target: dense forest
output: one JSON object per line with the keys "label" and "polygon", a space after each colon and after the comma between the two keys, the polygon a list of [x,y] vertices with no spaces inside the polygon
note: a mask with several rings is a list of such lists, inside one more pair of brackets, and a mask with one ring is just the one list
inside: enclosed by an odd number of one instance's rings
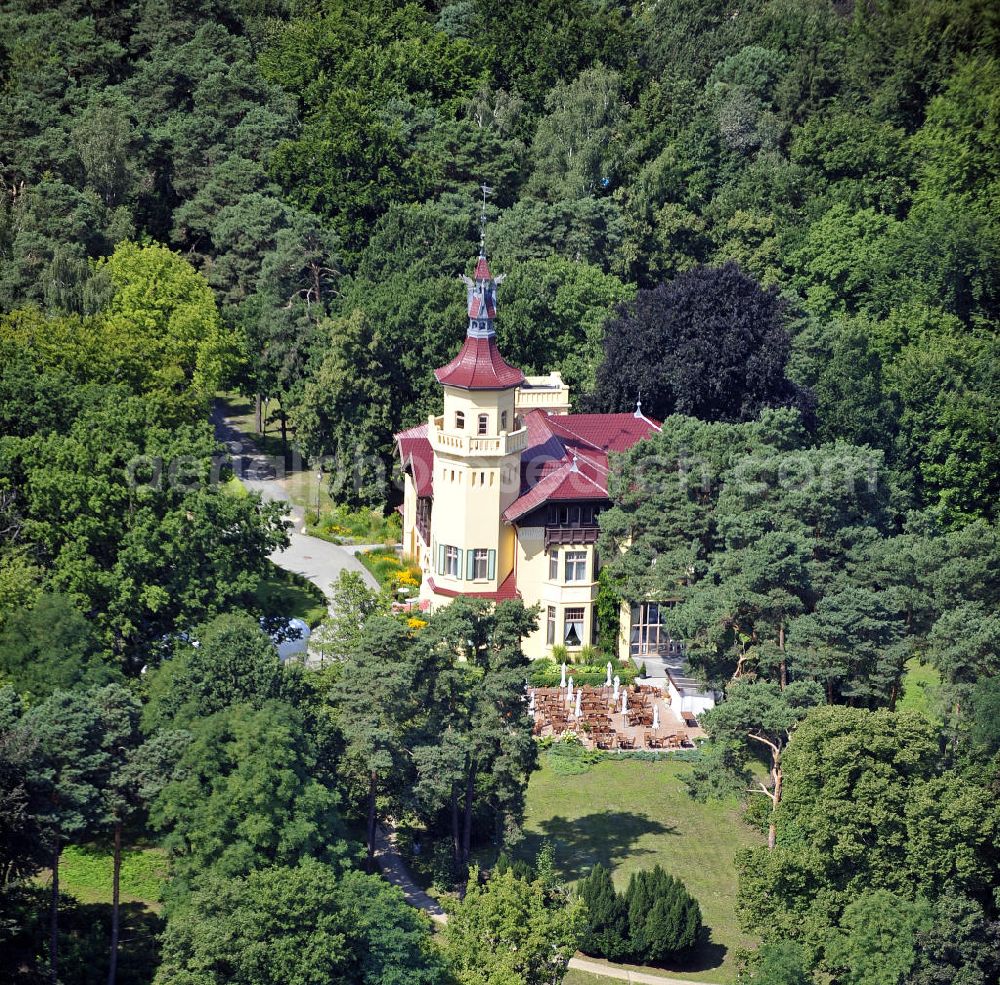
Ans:
{"label": "dense forest", "polygon": [[[742,962],[754,985],[992,985],[1000,975],[1000,729],[1000,217],[1000,6],[987,0],[657,0],[461,0],[407,4],[390,0],[6,0],[0,7],[0,977],[87,983],[114,979],[120,917],[58,900],[61,852],[92,840],[153,840],[172,864],[163,915],[128,915],[119,981],[165,985],[302,981],[524,983],[557,981],[578,942],[605,933],[553,879],[549,861],[472,883],[440,949],[399,893],[368,872],[380,822],[408,810],[436,835],[432,861],[453,881],[467,874],[478,846],[516,839],[537,754],[521,704],[530,609],[459,603],[414,626],[358,583],[342,582],[325,644],[339,660],[318,674],[281,664],[259,621],[267,555],[288,541],[283,509],[237,490],[209,416],[218,392],[258,397],[265,426],[324,470],[335,501],[392,509],[393,434],[440,407],[432,370],[454,356],[466,328],[460,284],[484,240],[501,284],[497,335],[505,358],[529,372],[562,371],[578,410],[631,411],[638,400],[664,431],[615,462],[601,528],[601,605],[615,617],[620,599],[668,598],[693,671],[727,696],[702,722],[710,738],[691,771],[692,797],[740,794],[762,845],[739,856],[741,923],[763,945]],[[588,890],[610,915],[620,954],[639,953],[607,874],[595,869]],[[902,707],[915,667],[934,673],[934,700],[922,714]],[[538,930],[526,947],[517,922],[498,931],[495,969],[482,947],[486,926],[508,911]]]}
{"label": "dense forest", "polygon": [[[38,307],[53,324],[77,318],[106,322],[106,283],[92,263],[126,240],[159,242],[182,254],[212,286],[233,358],[227,381],[271,399],[306,454],[391,458],[391,432],[423,419],[438,398],[430,370],[450,357],[462,336],[461,293],[453,282],[477,250],[478,185],[490,185],[488,248],[508,277],[501,294],[500,342],[509,360],[530,372],[561,368],[579,400],[594,389],[609,313],[689,269],[732,261],[762,285],[780,290],[791,340],[787,375],[812,394],[814,434],[882,448],[914,506],[940,505],[953,520],[995,514],[998,488],[996,338],[1000,237],[994,208],[997,178],[997,7],[979,0],[854,4],[760,0],[737,8],[722,2],[594,3],[583,0],[535,5],[467,0],[439,5],[384,3],[13,3],[4,5],[0,74],[0,258],[0,308]],[[362,479],[339,494],[382,503],[384,485]],[[669,397],[648,406],[660,416],[685,408]]]}

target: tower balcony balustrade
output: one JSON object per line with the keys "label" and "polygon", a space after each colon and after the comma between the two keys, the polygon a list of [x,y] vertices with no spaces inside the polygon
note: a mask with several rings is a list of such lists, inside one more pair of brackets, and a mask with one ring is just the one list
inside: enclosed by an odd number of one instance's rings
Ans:
{"label": "tower balcony balustrade", "polygon": [[428,417],[428,436],[435,452],[475,456],[491,456],[501,457],[523,451],[527,443],[527,427],[522,427],[517,430],[496,435],[475,435],[444,428],[444,415]]}

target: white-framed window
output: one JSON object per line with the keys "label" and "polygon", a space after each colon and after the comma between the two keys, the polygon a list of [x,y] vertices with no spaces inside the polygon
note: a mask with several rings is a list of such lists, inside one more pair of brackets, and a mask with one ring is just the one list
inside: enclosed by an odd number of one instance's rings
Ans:
{"label": "white-framed window", "polygon": [[584,615],[585,611],[583,607],[569,607],[564,610],[564,642],[567,647],[578,647],[582,645],[584,637]]}
{"label": "white-framed window", "polygon": [[502,410],[500,416],[500,431],[508,431],[508,414],[507,410]]}
{"label": "white-framed window", "polygon": [[681,642],[670,635],[666,619],[673,603],[644,602],[631,607],[632,624],[630,636],[630,652],[632,656],[659,655],[670,655],[679,656],[684,651]]}
{"label": "white-framed window", "polygon": [[550,605],[547,609],[546,634],[546,644],[551,646],[555,643],[556,635],[556,608]]}
{"label": "white-framed window", "polygon": [[565,582],[581,582],[587,580],[587,551],[565,551]]}
{"label": "white-framed window", "polygon": [[488,549],[475,549],[473,553],[473,563],[472,567],[474,580],[484,580],[488,578]]}
{"label": "white-framed window", "polygon": [[550,550],[549,557],[549,581],[556,582],[558,581],[559,573],[559,550],[554,548]]}
{"label": "white-framed window", "polygon": [[477,434],[480,436],[484,436],[488,434],[489,420],[488,414],[483,413],[478,415]]}
{"label": "white-framed window", "polygon": [[455,428],[458,430],[464,430],[465,424],[465,415],[463,411],[456,411],[454,416],[455,418]]}
{"label": "white-framed window", "polygon": [[444,573],[449,576],[457,578],[460,577],[460,549],[454,546],[445,546],[444,551]]}

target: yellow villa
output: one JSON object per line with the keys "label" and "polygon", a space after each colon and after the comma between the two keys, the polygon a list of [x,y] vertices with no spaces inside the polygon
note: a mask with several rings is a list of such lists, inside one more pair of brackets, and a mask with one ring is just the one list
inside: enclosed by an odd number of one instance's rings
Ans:
{"label": "yellow villa", "polygon": [[[525,652],[532,658],[546,657],[557,643],[572,652],[596,640],[595,604],[598,590],[597,517],[610,503],[607,489],[608,453],[625,451],[660,428],[641,413],[570,414],[569,390],[558,373],[529,378],[502,358],[495,339],[496,289],[503,277],[494,278],[484,255],[479,257],[473,279],[466,278],[469,322],[465,342],[453,361],[434,371],[443,391],[443,413],[395,436],[404,473],[403,540],[404,551],[419,562],[423,575],[420,599],[431,611],[460,595],[500,600],[518,597],[542,610],[537,631],[525,641]],[[684,687],[681,650],[664,623],[667,606],[644,601],[622,607],[619,652],[643,660],[663,661],[669,685],[671,663],[678,686]],[[678,707],[699,705],[693,692]]]}

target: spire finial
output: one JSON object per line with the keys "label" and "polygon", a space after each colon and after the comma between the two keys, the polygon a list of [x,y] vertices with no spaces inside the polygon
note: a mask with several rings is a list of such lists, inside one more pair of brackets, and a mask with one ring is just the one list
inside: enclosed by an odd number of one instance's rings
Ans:
{"label": "spire finial", "polygon": [[482,194],[482,207],[480,217],[480,256],[485,257],[486,253],[485,248],[485,231],[487,219],[486,209],[488,196],[492,195],[494,189],[483,183],[480,187]]}
{"label": "spire finial", "polygon": [[637,396],[636,407],[634,413],[634,417],[639,418],[643,418],[641,406],[641,390],[639,390]]}

